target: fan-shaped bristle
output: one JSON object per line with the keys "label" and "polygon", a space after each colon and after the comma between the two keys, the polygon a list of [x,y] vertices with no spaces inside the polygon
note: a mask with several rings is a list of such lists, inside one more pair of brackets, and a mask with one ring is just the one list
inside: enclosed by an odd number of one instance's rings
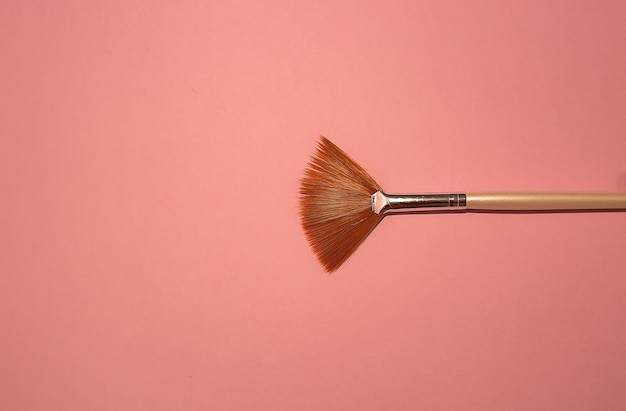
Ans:
{"label": "fan-shaped bristle", "polygon": [[367,172],[344,152],[325,137],[321,137],[318,147],[307,168],[300,187],[300,209],[302,225],[310,245],[327,272],[334,272],[354,252],[381,220],[384,217],[371,211],[371,195],[382,189]]}

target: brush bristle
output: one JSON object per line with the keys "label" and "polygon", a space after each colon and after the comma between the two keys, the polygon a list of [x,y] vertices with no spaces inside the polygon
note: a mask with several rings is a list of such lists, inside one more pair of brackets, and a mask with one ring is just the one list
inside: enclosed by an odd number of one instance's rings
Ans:
{"label": "brush bristle", "polygon": [[311,247],[322,265],[329,274],[335,271],[349,258],[381,220],[384,216],[373,213],[371,207],[371,195],[382,189],[366,171],[343,151],[325,137],[321,137],[318,147],[307,168],[300,187],[300,209],[302,226]]}

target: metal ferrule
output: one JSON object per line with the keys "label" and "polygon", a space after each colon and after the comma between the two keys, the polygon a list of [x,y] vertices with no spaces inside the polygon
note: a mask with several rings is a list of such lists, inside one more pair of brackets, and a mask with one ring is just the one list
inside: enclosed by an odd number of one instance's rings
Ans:
{"label": "metal ferrule", "polygon": [[371,200],[372,204],[372,211],[377,214],[388,214],[414,212],[461,211],[466,209],[466,194],[427,194],[405,195],[393,195],[387,194],[381,191],[372,194]]}

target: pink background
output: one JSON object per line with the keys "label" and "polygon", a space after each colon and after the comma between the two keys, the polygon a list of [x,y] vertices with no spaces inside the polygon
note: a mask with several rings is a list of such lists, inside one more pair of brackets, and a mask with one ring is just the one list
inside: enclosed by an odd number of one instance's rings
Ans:
{"label": "pink background", "polygon": [[133,0],[112,2],[4,1],[0,7],[0,272],[0,407],[4,410],[484,410],[626,409],[626,255],[624,248],[625,214],[467,215],[398,216],[386,219],[340,271],[327,277],[309,249],[300,228],[297,203],[299,179],[321,133],[359,160],[389,192],[479,190],[626,190],[626,3],[617,1],[357,1],[227,1],[157,2]]}

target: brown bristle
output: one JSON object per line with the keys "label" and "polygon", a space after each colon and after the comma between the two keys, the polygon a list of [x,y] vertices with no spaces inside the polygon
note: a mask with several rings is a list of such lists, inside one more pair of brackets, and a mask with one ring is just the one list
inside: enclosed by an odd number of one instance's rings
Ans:
{"label": "brown bristle", "polygon": [[312,249],[327,272],[331,273],[349,258],[384,216],[373,213],[371,207],[371,195],[382,189],[366,171],[343,151],[325,137],[321,137],[318,147],[307,168],[300,187],[300,209],[302,226]]}

